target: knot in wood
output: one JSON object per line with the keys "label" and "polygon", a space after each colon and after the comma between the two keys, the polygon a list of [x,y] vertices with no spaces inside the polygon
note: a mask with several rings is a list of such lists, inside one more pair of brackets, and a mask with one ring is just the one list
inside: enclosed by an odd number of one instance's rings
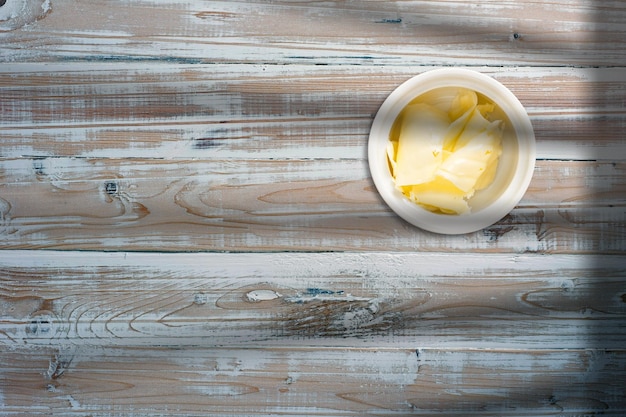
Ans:
{"label": "knot in wood", "polygon": [[35,312],[31,315],[29,320],[26,325],[25,332],[27,336],[41,338],[52,337],[56,332],[56,324],[58,320],[54,313],[44,310]]}
{"label": "knot in wood", "polygon": [[111,182],[113,181],[109,182],[106,182],[105,185],[105,192],[109,195],[113,195],[117,194],[118,190],[118,186],[116,182]]}

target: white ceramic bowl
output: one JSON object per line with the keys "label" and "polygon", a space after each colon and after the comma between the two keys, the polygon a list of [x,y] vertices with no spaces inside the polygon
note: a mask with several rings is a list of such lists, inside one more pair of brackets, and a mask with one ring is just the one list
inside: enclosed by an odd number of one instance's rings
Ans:
{"label": "white ceramic bowl", "polygon": [[[493,78],[473,70],[449,68],[428,71],[412,78],[402,84],[388,96],[377,113],[371,128],[368,145],[368,155],[370,171],[377,189],[384,200],[394,212],[413,225],[428,231],[445,234],[461,234],[474,232],[494,224],[508,214],[518,203],[526,192],[533,174],[535,163],[535,137],[530,120],[524,108],[517,98],[504,86]],[[438,91],[432,96],[445,97],[447,93],[451,100],[459,88],[471,89],[491,100],[497,106],[496,114],[506,122],[502,142],[503,148],[494,182],[486,188],[477,192],[470,200],[471,212],[458,215],[434,213],[411,201],[396,188],[389,169],[386,151],[391,128],[398,115],[412,100],[429,92]]]}

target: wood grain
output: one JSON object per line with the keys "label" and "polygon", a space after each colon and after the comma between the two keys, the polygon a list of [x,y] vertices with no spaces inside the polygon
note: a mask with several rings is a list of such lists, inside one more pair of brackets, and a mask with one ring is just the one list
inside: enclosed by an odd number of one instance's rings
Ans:
{"label": "wood grain", "polygon": [[449,415],[575,415],[601,413],[620,416],[626,403],[623,390],[626,356],[623,323],[626,318],[624,258],[620,256],[576,255],[490,255],[483,266],[471,255],[374,253],[172,254],[29,251],[5,251],[0,254],[0,344],[0,379],[4,385],[2,410],[7,413],[80,415],[85,413],[147,416],[166,413],[175,416],[216,415],[432,415],[433,411]]}
{"label": "wood grain", "polygon": [[[147,0],[135,1],[5,0],[0,11],[0,415],[80,417],[231,416],[570,416],[626,416],[626,143],[623,132],[626,127],[626,4],[622,1],[557,0],[553,1],[259,1]],[[439,67],[470,67],[498,79],[518,97],[529,113],[537,139],[537,163],[532,183],[520,204],[496,225],[462,237],[427,234],[399,220],[382,202],[369,177],[365,147],[373,117],[390,92],[409,77]]]}
{"label": "wood grain", "polygon": [[622,325],[626,317],[626,265],[624,256],[570,255],[490,255],[480,264],[472,254],[384,253],[310,253],[139,254],[9,251],[0,253],[1,343],[9,347],[74,345],[79,346],[159,346],[177,348],[192,346],[356,346],[410,348],[584,349],[596,346],[608,349],[621,349],[626,341]]}
{"label": "wood grain", "polygon": [[197,0],[149,2],[124,2],[92,1],[81,6],[70,0],[55,0],[46,16],[26,26],[5,21],[3,27],[14,26],[19,29],[4,33],[0,57],[2,61],[77,61],[116,62],[121,61],[199,63],[267,63],[292,64],[296,63],[337,65],[352,64],[381,65],[502,65],[503,59],[508,65],[559,66],[563,64],[583,66],[622,65],[625,57],[625,7],[621,1],[590,2],[583,0],[532,1],[516,2],[493,0],[476,3],[460,3],[456,1],[384,1],[349,2],[337,1],[312,2],[286,1],[271,2],[213,1],[209,3]]}
{"label": "wood grain", "polygon": [[218,415],[259,416],[265,415],[314,416],[394,416],[442,414],[472,416],[493,415],[504,416],[543,415],[547,416],[620,415],[626,411],[622,377],[615,378],[616,370],[624,370],[626,356],[623,351],[595,351],[581,350],[528,352],[509,350],[372,349],[359,348],[249,349],[208,349],[200,347],[184,349],[148,348],[135,349],[131,358],[128,350],[112,348],[77,349],[70,347],[59,350],[39,349],[28,352],[0,352],[0,366],[6,387],[4,396],[6,414],[49,415],[51,409],[56,415],[169,415],[173,416]]}
{"label": "wood grain", "polygon": [[[264,159],[331,158],[363,159],[372,120],[384,100],[397,86],[411,77],[434,67],[410,67],[343,66],[339,67],[294,65],[188,65],[82,64],[8,64],[0,67],[0,105],[3,121],[0,127],[0,157],[18,157],[24,155],[43,157],[66,156],[83,157]],[[625,160],[626,148],[623,140],[624,116],[623,98],[626,93],[626,73],[620,68],[515,68],[474,67],[501,82],[517,95],[529,114],[535,130],[539,159]]]}
{"label": "wood grain", "polygon": [[0,161],[1,247],[8,249],[22,248],[193,251],[250,250],[414,250],[458,252],[469,249],[480,252],[602,253],[621,253],[626,236],[624,212],[626,184],[623,163],[569,162],[539,161],[529,190],[516,209],[496,224],[482,231],[460,236],[445,236],[424,232],[399,219],[381,200],[370,178],[366,161],[345,159],[273,161],[257,160],[162,160],[45,158]]}

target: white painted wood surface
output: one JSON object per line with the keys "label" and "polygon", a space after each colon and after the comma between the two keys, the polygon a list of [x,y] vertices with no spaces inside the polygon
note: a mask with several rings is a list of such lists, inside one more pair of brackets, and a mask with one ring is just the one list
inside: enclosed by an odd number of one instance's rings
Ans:
{"label": "white painted wood surface", "polygon": [[[626,416],[626,65],[626,3],[622,1],[560,0],[552,2],[491,0],[477,3],[450,1],[132,1],[5,0],[0,11],[0,415],[111,416],[384,416],[431,415],[456,416]],[[512,213],[490,228],[463,236],[441,236],[421,231],[398,219],[381,201],[370,178],[366,158],[367,134],[379,105],[395,87],[413,75],[442,66],[470,67],[492,76],[512,90],[528,110],[537,138],[537,165],[530,189]]]}
{"label": "white painted wood surface", "polygon": [[62,342],[69,345],[156,346],[166,347],[211,346],[314,346],[422,348],[427,347],[521,349],[583,349],[600,342],[606,348],[619,349],[625,340],[620,331],[625,283],[620,259],[614,256],[581,255],[489,254],[488,264],[478,262],[475,254],[409,253],[370,252],[366,253],[212,253],[180,254],[44,252],[33,258],[30,251],[9,251],[3,256],[4,296],[11,306],[25,314],[34,309],[35,313],[2,325],[3,339],[19,346],[49,346]]}

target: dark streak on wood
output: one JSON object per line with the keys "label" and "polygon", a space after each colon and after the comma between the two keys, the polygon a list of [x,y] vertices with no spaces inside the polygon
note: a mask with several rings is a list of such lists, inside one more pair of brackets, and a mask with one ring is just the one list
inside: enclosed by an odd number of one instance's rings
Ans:
{"label": "dark streak on wood", "polygon": [[221,145],[221,142],[214,138],[204,137],[206,138],[199,138],[194,140],[194,146],[193,144],[194,149],[208,149],[217,147]]}

